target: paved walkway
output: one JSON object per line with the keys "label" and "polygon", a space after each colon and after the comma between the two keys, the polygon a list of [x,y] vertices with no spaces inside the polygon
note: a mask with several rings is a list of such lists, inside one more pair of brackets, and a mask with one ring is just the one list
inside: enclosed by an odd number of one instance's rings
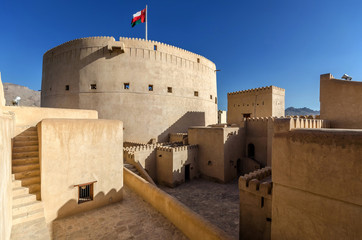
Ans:
{"label": "paved walkway", "polygon": [[196,179],[185,183],[175,188],[170,188],[162,186],[159,186],[162,190],[175,197],[181,202],[197,213],[201,215],[212,223],[219,227],[236,239],[239,239],[239,192],[237,182],[237,180],[227,184],[222,184],[209,181],[202,179]]}
{"label": "paved walkway", "polygon": [[129,239],[137,239],[142,240],[146,239],[153,240],[166,239],[183,240],[187,239],[175,226],[128,188],[124,185],[124,198],[122,202],[113,204],[105,207],[93,210],[70,217],[57,220],[53,222],[53,239],[67,239],[76,240],[87,239],[107,240],[120,239],[124,240]]}

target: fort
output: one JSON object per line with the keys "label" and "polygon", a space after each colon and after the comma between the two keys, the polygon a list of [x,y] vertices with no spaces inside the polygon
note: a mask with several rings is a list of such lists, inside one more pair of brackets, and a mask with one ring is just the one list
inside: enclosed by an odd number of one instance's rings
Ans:
{"label": "fort", "polygon": [[173,46],[158,42],[141,39],[120,38],[118,42],[112,37],[94,37],[73,40],[51,49],[44,54],[41,102],[41,107],[49,107],[97,110],[100,119],[116,119],[121,120],[125,123],[124,136],[125,140],[147,143],[152,139],[163,142],[168,140],[169,133],[180,132],[187,132],[188,126],[214,124],[217,120],[217,97],[215,64],[201,56]]}
{"label": "fort", "polygon": [[[0,217],[1,240],[30,238],[24,230],[36,226],[44,239],[54,238],[54,228],[56,221],[106,206],[122,205],[130,195],[125,193],[131,191],[164,217],[168,225],[178,229],[180,235],[190,239],[232,239],[235,235],[242,239],[358,239],[362,234],[360,226],[362,219],[362,164],[360,160],[362,143],[360,87],[362,83],[337,79],[330,74],[320,75],[321,116],[285,116],[285,89],[274,86],[264,87],[229,93],[227,119],[217,110],[216,65],[202,56],[166,44],[140,39],[120,38],[118,42],[112,37],[95,37],[72,40],[44,53],[41,107],[5,106],[2,85],[0,83],[0,144],[2,158],[0,164],[0,203],[2,211]],[[227,232],[158,187],[163,186],[174,188],[198,178],[223,184],[237,182],[239,194],[239,227]],[[143,230],[140,224],[131,227],[125,226],[129,219],[124,219],[116,224],[124,230],[114,231],[114,238],[125,238],[124,229]],[[142,221],[153,219],[156,215],[148,214]]]}

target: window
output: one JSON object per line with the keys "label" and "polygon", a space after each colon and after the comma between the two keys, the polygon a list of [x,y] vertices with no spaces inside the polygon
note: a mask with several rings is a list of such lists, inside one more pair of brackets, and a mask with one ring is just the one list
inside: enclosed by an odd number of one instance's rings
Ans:
{"label": "window", "polygon": [[197,63],[200,63],[200,58],[197,58]]}
{"label": "window", "polygon": [[149,85],[148,88],[149,91],[153,91],[153,85]]}
{"label": "window", "polygon": [[157,45],[154,45],[154,50],[157,51]]}
{"label": "window", "polygon": [[124,89],[128,90],[129,88],[129,83],[124,83]]}
{"label": "window", "polygon": [[172,93],[172,87],[168,87],[167,89],[168,93]]}
{"label": "window", "polygon": [[215,97],[215,104],[217,104],[217,97]]}
{"label": "window", "polygon": [[97,89],[97,88],[96,84],[91,84],[90,87],[90,89],[95,89],[93,90]]}
{"label": "window", "polygon": [[194,91],[194,96],[198,96],[198,91]]}
{"label": "window", "polygon": [[255,148],[254,144],[250,143],[248,145],[248,158],[255,159]]}
{"label": "window", "polygon": [[50,88],[50,92],[52,90],[51,86]]}
{"label": "window", "polygon": [[69,91],[70,88],[69,85],[66,85],[65,88],[66,91]]}
{"label": "window", "polygon": [[84,203],[85,202],[92,201],[93,199],[93,186],[95,182],[91,182],[83,184],[75,185],[75,187],[78,187],[78,204]]}
{"label": "window", "polygon": [[250,118],[251,117],[251,113],[247,113],[249,114],[243,114],[243,118]]}
{"label": "window", "polygon": [[212,95],[210,95],[210,99],[212,99]]}

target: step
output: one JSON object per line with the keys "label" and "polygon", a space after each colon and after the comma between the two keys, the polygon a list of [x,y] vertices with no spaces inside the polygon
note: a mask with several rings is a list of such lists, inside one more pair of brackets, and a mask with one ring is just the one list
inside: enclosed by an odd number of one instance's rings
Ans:
{"label": "step", "polygon": [[12,162],[13,168],[14,166],[23,165],[35,163],[38,164],[39,162],[39,158],[37,157],[33,157],[31,158],[23,158],[13,159]]}
{"label": "step", "polygon": [[40,176],[40,169],[34,169],[36,170],[22,171],[24,172],[14,173],[16,181],[17,180],[18,180],[31,177]]}
{"label": "step", "polygon": [[38,151],[34,151],[30,152],[26,152],[18,153],[13,153],[12,156],[13,160],[14,159],[26,158],[31,157],[29,158],[34,157],[38,157],[38,153],[39,155]]}
{"label": "step", "polygon": [[12,220],[13,225],[26,222],[31,221],[35,219],[43,218],[44,216],[44,211],[42,207],[41,209],[37,209],[33,211],[26,213],[15,215],[13,215],[13,222]]}
{"label": "step", "polygon": [[14,138],[14,143],[20,141],[38,141],[38,136],[19,136],[19,135]]}
{"label": "step", "polygon": [[36,200],[41,201],[41,192],[39,191],[37,192],[31,193],[36,195]]}
{"label": "step", "polygon": [[35,194],[33,193],[40,192],[41,190],[41,185],[38,183],[34,184],[32,184],[25,187],[28,188],[29,193]]}
{"label": "step", "polygon": [[22,181],[18,180],[14,180],[13,178],[12,184],[12,188],[15,188],[23,186],[22,185]]}
{"label": "step", "polygon": [[24,186],[28,186],[34,184],[40,184],[40,176],[35,176],[37,177],[33,177],[21,179],[21,185]]}
{"label": "step", "polygon": [[28,203],[35,201],[36,201],[36,195],[32,194],[25,194],[23,195],[13,196],[13,205],[17,205],[21,204]]}
{"label": "step", "polygon": [[43,206],[42,202],[38,201],[32,201],[34,202],[22,203],[24,204],[13,205],[12,212],[13,216],[16,215],[22,214],[24,213],[33,211],[37,209],[43,208]]}
{"label": "step", "polygon": [[32,146],[27,146],[13,147],[13,153],[27,152],[31,152],[35,151],[38,152],[38,145],[34,145]]}
{"label": "step", "polygon": [[16,187],[12,189],[12,195],[13,197],[21,195],[24,195],[29,193],[29,189],[26,187]]}
{"label": "step", "polygon": [[35,129],[26,129],[28,130],[24,131],[15,137],[22,136],[28,136],[37,135],[37,130]]}
{"label": "step", "polygon": [[13,147],[29,146],[39,145],[37,144],[39,144],[38,141],[32,141],[28,140],[24,141],[19,140],[15,140],[13,144]]}
{"label": "step", "polygon": [[17,173],[26,171],[33,170],[37,169],[38,170],[40,169],[40,165],[37,163],[30,163],[32,164],[17,165],[12,167],[12,171],[13,173]]}

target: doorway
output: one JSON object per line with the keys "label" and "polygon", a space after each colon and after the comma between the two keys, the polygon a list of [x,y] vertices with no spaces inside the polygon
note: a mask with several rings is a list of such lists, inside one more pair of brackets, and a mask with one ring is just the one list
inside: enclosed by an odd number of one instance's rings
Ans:
{"label": "doorway", "polygon": [[190,164],[186,164],[188,165],[185,165],[185,181],[189,181],[190,179]]}
{"label": "doorway", "polygon": [[254,144],[250,143],[248,145],[248,158],[255,159],[255,148]]}

